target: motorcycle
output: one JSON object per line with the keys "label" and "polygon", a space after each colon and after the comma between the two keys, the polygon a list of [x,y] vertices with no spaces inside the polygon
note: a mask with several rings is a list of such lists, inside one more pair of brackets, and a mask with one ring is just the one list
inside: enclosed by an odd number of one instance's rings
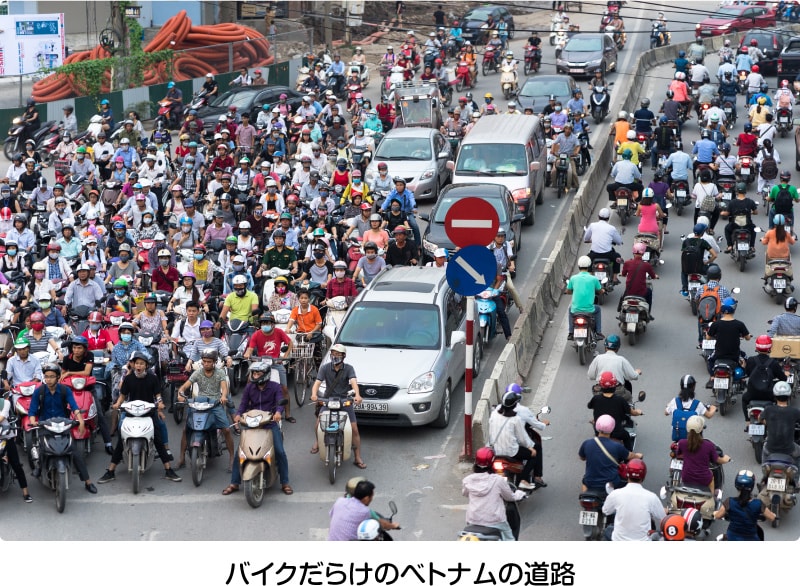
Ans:
{"label": "motorcycle", "polygon": [[629,217],[635,213],[636,208],[636,204],[632,197],[632,191],[625,187],[620,187],[615,190],[616,206],[617,204],[616,211],[619,216],[621,225],[624,226],[627,224]]}
{"label": "motorcycle", "polygon": [[231,394],[234,394],[234,389],[243,388],[247,380],[247,372],[248,364],[243,358],[251,334],[248,322],[235,319],[231,319],[226,325],[225,328],[227,340],[233,365],[230,380]]}
{"label": "motorcycle", "polygon": [[21,115],[13,118],[11,127],[8,131],[8,135],[4,142],[4,154],[9,161],[11,161],[14,155],[22,153],[24,150],[24,145],[26,124]]}
{"label": "motorcycle", "polygon": [[524,47],[524,75],[528,76],[533,72],[538,72],[541,66],[542,52],[540,47],[528,45]]}
{"label": "motorcycle", "polygon": [[668,34],[666,31],[662,31],[662,27],[660,22],[655,21],[651,24],[650,39],[650,49],[663,46],[669,43],[668,38]]}
{"label": "motorcycle", "polygon": [[22,432],[23,448],[28,457],[28,462],[31,469],[33,469],[39,454],[38,448],[35,444],[35,427],[30,424],[29,410],[32,396],[39,384],[33,381],[16,384],[12,389],[10,397],[14,411],[19,417],[19,424]]}
{"label": "motorcycle", "polygon": [[197,111],[207,105],[208,101],[206,97],[206,90],[203,89],[198,92],[193,93],[192,97],[189,103],[184,107],[183,114],[184,119],[188,115],[189,111],[193,110]]}
{"label": "motorcycle", "polygon": [[737,112],[736,105],[735,96],[730,99],[726,97],[723,97],[723,111],[726,117],[726,126],[729,130],[733,128],[736,122],[737,118]]}
{"label": "motorcycle", "polygon": [[[713,494],[708,486],[685,485],[681,480],[681,473],[684,461],[675,457],[678,443],[673,443],[671,451],[670,476],[666,486],[662,487],[660,491],[660,496],[663,501],[669,498],[669,513],[675,513],[680,514],[687,509],[694,509],[700,512],[703,524],[702,530],[697,532],[696,539],[703,539],[710,534],[710,528],[714,520],[714,512],[722,500],[723,488],[725,480],[723,466],[717,463],[710,465],[713,477],[715,489]],[[718,458],[722,456],[723,452],[720,447],[716,446]]]}
{"label": "motorcycle", "polygon": [[573,326],[573,345],[578,355],[580,364],[585,365],[588,357],[594,356],[597,344],[597,339],[594,327],[594,314],[588,314],[576,313],[572,315]]}
{"label": "motorcycle", "polygon": [[768,264],[774,274],[764,278],[765,283],[762,288],[769,295],[774,298],[776,303],[781,304],[794,292],[794,287],[792,284],[792,278],[787,272],[791,267],[791,261],[780,259],[773,259]]}
{"label": "motorcycle", "polygon": [[614,489],[613,484],[607,483],[605,492],[593,490],[588,490],[579,494],[579,502],[580,508],[578,521],[582,528],[584,539],[587,541],[598,541],[602,539],[605,529],[610,523],[610,519],[604,514],[602,509],[605,502],[606,498]]}
{"label": "motorcycle", "polygon": [[[762,464],[763,477],[767,479],[765,484],[759,483],[759,497],[776,517],[772,522],[773,529],[779,527],[782,512],[788,512],[796,505],[798,489],[796,482],[798,475],[798,468],[790,454],[771,453],[767,461]],[[795,439],[797,439],[798,431],[795,427]]]}
{"label": "motorcycle", "polygon": [[559,32],[562,32],[564,27],[563,19],[559,12],[553,15],[551,21],[549,38],[549,42],[551,46],[556,46],[556,38]]}
{"label": "motorcycle", "polygon": [[738,70],[738,81],[739,93],[746,95],[747,89],[747,77],[749,72],[745,70]]}
{"label": "motorcycle", "polygon": [[359,78],[362,88],[366,88],[369,83],[370,79],[369,67],[366,63],[362,65],[356,62],[350,62],[348,74],[357,73]]}
{"label": "motorcycle", "polygon": [[[120,407],[126,414],[120,425],[120,432],[124,448],[124,457],[128,464],[128,469],[131,474],[133,494],[138,494],[140,490],[141,475],[149,469],[155,459],[154,432],[154,421],[150,415],[157,406],[153,403],[142,401],[130,401],[123,403]],[[194,477],[194,459],[192,472]]]}
{"label": "motorcycle", "polygon": [[634,296],[630,295],[623,298],[621,310],[618,318],[621,330],[627,334],[628,340],[631,346],[635,345],[638,336],[644,333],[650,320],[649,313],[650,306],[643,297]]}
{"label": "motorcycle", "polygon": [[8,442],[12,442],[16,441],[17,433],[19,429],[14,418],[9,418],[8,422],[4,421],[0,428],[0,492],[7,492],[15,478],[15,475],[6,456]]}
{"label": "motorcycle", "polygon": [[[505,477],[515,489],[519,487],[519,481],[523,479],[521,476],[524,468],[525,462],[516,458],[508,456],[495,456],[492,462],[492,469],[495,474]],[[538,432],[526,424],[525,429],[528,435],[537,445],[541,445],[542,438]],[[536,415],[537,421],[542,414],[548,414],[552,411],[549,406],[543,406]],[[529,494],[536,488],[528,490],[519,488]]]}
{"label": "motorcycle", "polygon": [[672,189],[675,195],[675,200],[676,212],[678,216],[681,216],[683,212],[683,208],[692,203],[690,195],[688,180],[684,180],[675,180],[672,185]]}
{"label": "motorcycle", "polygon": [[157,116],[154,123],[157,126],[160,121],[164,127],[171,129],[179,129],[181,123],[179,113],[179,111],[173,109],[173,100],[169,99],[165,99],[158,102],[159,107],[157,111]]}
{"label": "motorcycle", "polygon": [[776,120],[777,122],[776,126],[781,138],[784,138],[792,128],[792,111],[788,108],[779,108],[776,115]]}
{"label": "motorcycle", "polygon": [[660,259],[659,244],[658,234],[652,233],[637,233],[634,239],[634,243],[641,243],[645,245],[646,249],[642,257],[645,262],[649,262],[654,269],[657,269],[662,263]]}
{"label": "motorcycle", "polygon": [[738,180],[750,184],[754,182],[757,174],[756,164],[754,158],[749,156],[740,156],[738,159],[739,169],[737,174],[738,176]]}
{"label": "motorcycle", "polygon": [[57,511],[63,513],[66,502],[66,492],[69,487],[70,470],[74,441],[70,432],[73,427],[78,425],[77,421],[60,417],[40,421],[36,428],[38,439],[32,449],[38,452],[41,471],[40,480],[47,486],[54,491]]}
{"label": "motorcycle", "polygon": [[338,467],[351,456],[352,429],[348,414],[342,408],[352,405],[354,392],[350,391],[346,399],[342,400],[337,398],[320,398],[318,402],[319,406],[327,406],[327,410],[319,413],[319,422],[316,432],[320,458],[327,466],[330,484],[334,484]]}
{"label": "motorcycle", "polygon": [[220,405],[219,401],[209,401],[202,397],[196,397],[186,403],[188,411],[186,422],[187,448],[189,452],[192,479],[195,486],[201,486],[205,469],[208,464],[208,459],[219,455],[216,430],[212,426],[211,410]]}
{"label": "motorcycle", "polygon": [[461,59],[456,67],[455,71],[456,79],[456,90],[461,93],[465,87],[471,88],[475,88],[475,81],[472,77],[469,65],[467,61]]}
{"label": "motorcycle", "polygon": [[748,426],[746,430],[748,434],[750,443],[752,444],[756,461],[760,464],[762,463],[763,449],[766,437],[766,425],[758,422],[759,418],[767,406],[774,404],[772,401],[751,401],[748,407],[747,414]]}
{"label": "motorcycle", "polygon": [[498,70],[498,64],[496,58],[496,53],[494,49],[488,47],[484,50],[481,67],[483,76],[488,76],[489,70],[496,73]]}
{"label": "motorcycle", "polygon": [[606,86],[593,86],[590,98],[590,104],[593,120],[598,124],[602,122],[608,115],[610,100],[608,89],[615,82],[611,82]]}
{"label": "motorcycle", "polygon": [[506,295],[502,290],[490,287],[479,294],[476,299],[479,317],[480,331],[480,337],[483,342],[484,346],[488,345],[497,333],[497,314],[495,297]]}
{"label": "motorcycle", "polygon": [[733,218],[736,226],[733,230],[732,235],[732,249],[730,254],[734,261],[738,264],[740,272],[744,271],[748,259],[755,257],[755,252],[750,247],[750,232],[746,226],[746,216],[740,215]]}
{"label": "motorcycle", "polygon": [[386,84],[382,86],[382,96],[386,98],[389,103],[394,103],[395,99],[395,89],[403,84],[405,80],[405,70],[399,66],[394,66],[391,70],[390,76],[386,78]]}
{"label": "motorcycle", "polygon": [[556,188],[557,198],[560,199],[563,195],[567,195],[569,190],[567,182],[568,176],[568,171],[570,164],[570,158],[568,153],[559,153],[555,161],[556,169]]}
{"label": "motorcycle", "polygon": [[[70,375],[60,382],[72,390],[73,395],[84,420],[84,433],[80,434],[78,427],[72,427],[72,435],[78,449],[82,450],[83,456],[88,456],[92,451],[92,445],[99,431],[97,406],[94,400],[94,390],[95,378],[91,376]],[[76,415],[71,414],[72,419]]]}
{"label": "motorcycle", "polygon": [[601,282],[603,293],[596,296],[596,301],[599,305],[603,304],[605,295],[610,295],[614,291],[612,258],[598,257],[593,260],[590,272]]}
{"label": "motorcycle", "polygon": [[350,148],[351,155],[350,166],[352,170],[360,170],[363,175],[371,159],[371,152],[364,146],[354,146]]}
{"label": "motorcycle", "polygon": [[736,374],[737,366],[725,361],[718,361],[714,364],[713,373],[713,391],[716,396],[720,415],[725,416],[736,400],[735,395],[744,393],[745,387],[742,376]]}
{"label": "motorcycle", "polygon": [[[275,482],[278,474],[276,456],[274,452],[273,433],[282,433],[280,424],[272,426],[274,413],[253,409],[244,413],[239,422],[241,429],[241,436],[239,450],[239,464],[242,469],[242,475],[243,489],[247,503],[254,508],[260,507],[263,501],[264,491],[272,486]],[[280,404],[288,404],[287,400],[283,399]]]}
{"label": "motorcycle", "polygon": [[727,212],[730,203],[734,196],[735,182],[733,179],[719,178],[716,183],[721,199],[718,205],[720,212]]}
{"label": "motorcycle", "polygon": [[[498,528],[474,524],[468,524],[458,533],[458,541],[502,541],[502,531]],[[521,517],[517,500],[511,501],[505,501],[505,505],[506,519],[510,527],[515,540],[518,540],[521,527]],[[516,491],[516,486],[509,480],[509,487],[512,491]]]}
{"label": "motorcycle", "polygon": [[503,64],[501,68],[501,74],[500,81],[503,94],[506,100],[509,100],[516,95],[517,89],[517,76],[512,65]]}

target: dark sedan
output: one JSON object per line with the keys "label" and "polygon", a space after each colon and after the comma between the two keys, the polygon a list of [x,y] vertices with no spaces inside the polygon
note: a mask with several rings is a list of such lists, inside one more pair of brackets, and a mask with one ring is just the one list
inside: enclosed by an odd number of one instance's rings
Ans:
{"label": "dark sedan", "polygon": [[548,103],[550,94],[554,96],[564,107],[572,96],[572,92],[577,86],[575,81],[570,75],[537,75],[526,80],[517,97],[517,101],[521,109],[531,106],[536,113],[540,112]]}
{"label": "dark sedan", "polygon": [[740,42],[739,48],[751,46],[751,41],[756,40],[758,44],[758,48],[766,55],[765,59],[759,60],[759,64],[761,75],[776,75],[778,58],[786,43],[793,35],[790,31],[776,30],[753,29],[744,33]]}
{"label": "dark sedan", "polygon": [[443,248],[452,251],[456,248],[445,232],[445,216],[454,203],[460,199],[474,197],[490,202],[497,212],[499,220],[499,226],[506,230],[507,240],[512,246],[515,255],[521,246],[521,232],[524,215],[516,212],[516,207],[511,194],[505,186],[496,184],[480,183],[467,183],[465,184],[449,185],[442,190],[436,204],[429,215],[423,214],[419,217],[429,222],[422,236],[424,253],[431,259],[436,249]]}
{"label": "dark sedan", "polygon": [[253,125],[264,104],[266,104],[271,108],[279,101],[279,96],[284,93],[288,96],[287,101],[290,105],[293,112],[300,106],[303,95],[287,86],[249,86],[251,87],[235,88],[227,91],[216,98],[211,104],[200,109],[197,114],[207,126],[216,124],[219,116],[227,113],[228,108],[232,105],[236,106],[238,113],[248,112]]}
{"label": "dark sedan", "polygon": [[617,69],[617,49],[610,35],[603,33],[581,33],[570,38],[563,49],[556,49],[556,67],[557,73],[569,74],[575,76],[592,76],[596,71],[600,70],[605,78],[606,72]]}
{"label": "dark sedan", "polygon": [[513,40],[515,32],[515,26],[512,14],[505,7],[499,6],[489,6],[487,5],[474,8],[465,14],[461,20],[462,35],[465,40],[469,40],[472,44],[481,45],[487,44],[488,38],[488,28],[487,23],[489,16],[492,16],[494,22],[498,23],[501,17],[503,18],[508,27],[508,38]]}

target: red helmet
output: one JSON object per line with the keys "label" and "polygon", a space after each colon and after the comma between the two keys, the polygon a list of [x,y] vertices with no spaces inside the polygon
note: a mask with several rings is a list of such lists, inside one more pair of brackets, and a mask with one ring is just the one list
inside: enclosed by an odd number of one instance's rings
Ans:
{"label": "red helmet", "polygon": [[475,465],[484,468],[489,468],[494,460],[495,454],[491,447],[482,447],[477,450],[475,458]]}
{"label": "red helmet", "polygon": [[758,46],[758,42],[757,39],[753,38],[755,39],[751,39],[750,44],[751,46],[756,47]]}
{"label": "red helmet", "polygon": [[7,207],[3,207],[0,211],[0,218],[4,221],[10,221],[12,216],[12,214],[11,209]]}
{"label": "red helmet", "polygon": [[103,317],[101,313],[97,311],[93,311],[95,312],[91,312],[88,316],[88,321],[91,322],[101,322],[103,321]]}
{"label": "red helmet", "polygon": [[442,65],[443,63],[442,59],[438,58],[436,59],[435,60],[435,64],[438,65]]}
{"label": "red helmet", "polygon": [[633,480],[642,483],[646,477],[647,469],[646,464],[640,459],[636,458],[627,463],[627,476],[628,480]]}
{"label": "red helmet", "polygon": [[605,371],[600,374],[599,383],[601,388],[608,389],[613,389],[617,387],[619,383],[611,371]]}
{"label": "red helmet", "polygon": [[61,250],[61,246],[56,242],[52,241],[47,245],[46,249],[48,252],[51,251],[55,251],[60,252]]}
{"label": "red helmet", "polygon": [[753,65],[751,69],[751,72],[754,73],[759,73],[760,69],[758,65]]}
{"label": "red helmet", "polygon": [[748,52],[748,48],[746,47],[742,47],[740,50],[742,54],[747,54]]}
{"label": "red helmet", "polygon": [[30,319],[31,322],[39,321],[40,322],[44,322],[45,318],[45,315],[41,312],[38,311],[31,314]]}
{"label": "red helmet", "polygon": [[200,250],[205,253],[206,251],[206,247],[201,243],[197,243],[196,245],[195,243],[193,250],[195,251]]}
{"label": "red helmet", "polygon": [[755,343],[755,347],[758,352],[770,352],[772,348],[772,338],[768,335],[761,335],[757,337]]}
{"label": "red helmet", "polygon": [[299,203],[299,197],[293,194],[289,194],[286,199],[287,203],[291,201],[296,202],[294,203]]}

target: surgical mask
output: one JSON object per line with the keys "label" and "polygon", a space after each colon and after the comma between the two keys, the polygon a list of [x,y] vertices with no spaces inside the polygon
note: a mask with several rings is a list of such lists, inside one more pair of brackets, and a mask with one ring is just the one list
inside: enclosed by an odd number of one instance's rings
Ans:
{"label": "surgical mask", "polygon": [[367,253],[366,256],[369,260],[374,260],[377,256],[377,254],[375,253]]}
{"label": "surgical mask", "polygon": [[95,243],[91,243],[87,245],[87,248],[93,251],[97,248],[97,244]]}
{"label": "surgical mask", "polygon": [[400,207],[398,206],[391,206],[391,211],[394,212],[400,212]]}
{"label": "surgical mask", "polygon": [[149,225],[152,224],[153,220],[153,218],[149,217],[145,217],[144,219],[143,217],[143,222],[145,225]]}
{"label": "surgical mask", "polygon": [[194,163],[187,163],[185,164],[186,168],[191,170],[194,166]]}
{"label": "surgical mask", "polygon": [[192,227],[190,226],[184,226],[181,228],[183,233],[189,233],[192,229]]}
{"label": "surgical mask", "polygon": [[8,251],[7,249],[7,254],[12,257],[16,256],[17,254],[17,250],[15,249],[9,249]]}
{"label": "surgical mask", "polygon": [[353,183],[357,185],[361,183],[361,179],[359,178],[354,178],[353,181]]}
{"label": "surgical mask", "polygon": [[121,254],[119,257],[120,261],[125,262],[129,261],[130,260],[130,256],[126,254]]}
{"label": "surgical mask", "polygon": [[345,170],[346,169],[346,165],[342,164],[343,165],[337,165],[337,169],[341,171]]}
{"label": "surgical mask", "polygon": [[116,296],[121,298],[125,296],[126,292],[126,290],[124,289],[117,289],[116,288],[115,293]]}
{"label": "surgical mask", "polygon": [[341,270],[336,270],[338,271],[334,271],[334,273],[337,278],[342,278],[345,276],[346,272],[347,271]]}
{"label": "surgical mask", "polygon": [[269,173],[267,169],[262,169],[261,172],[262,176],[268,176]]}
{"label": "surgical mask", "polygon": [[170,259],[168,258],[162,258],[164,259],[159,259],[159,264],[164,267],[169,266],[170,262]]}
{"label": "surgical mask", "polygon": [[122,150],[124,151],[128,151],[129,149],[129,145],[125,144],[126,145],[122,145]]}
{"label": "surgical mask", "polygon": [[234,263],[233,266],[233,270],[236,271],[240,271],[244,269],[244,265],[240,263]]}
{"label": "surgical mask", "polygon": [[131,342],[132,338],[132,334],[128,333],[124,333],[120,334],[120,340],[123,342]]}
{"label": "surgical mask", "polygon": [[53,252],[55,253],[50,253],[48,254],[49,258],[54,260],[58,259],[59,255],[59,253],[57,253]]}
{"label": "surgical mask", "polygon": [[357,131],[356,134],[358,137],[362,137],[364,135],[363,131]]}
{"label": "surgical mask", "polygon": [[261,331],[266,334],[267,334],[271,333],[274,329],[274,326],[270,325],[264,325],[266,326],[261,326]]}
{"label": "surgical mask", "polygon": [[244,297],[246,293],[246,289],[236,289],[235,291],[236,295],[240,297]]}
{"label": "surgical mask", "polygon": [[339,365],[339,364],[343,363],[344,358],[339,356],[331,356],[331,363],[335,365]]}
{"label": "surgical mask", "polygon": [[34,322],[32,323],[31,324],[31,329],[34,331],[39,332],[43,330],[44,328],[44,323],[42,322]]}
{"label": "surgical mask", "polygon": [[45,276],[45,272],[35,272],[34,274],[35,278],[39,279],[43,279]]}
{"label": "surgical mask", "polygon": [[89,326],[92,331],[98,331],[100,328],[101,324],[99,323],[90,323]]}
{"label": "surgical mask", "polygon": [[194,254],[194,259],[198,261],[202,261],[204,259],[204,255],[201,253],[196,253],[198,254]]}
{"label": "surgical mask", "polygon": [[49,301],[41,301],[39,304],[42,309],[49,309],[51,306],[51,302]]}
{"label": "surgical mask", "polygon": [[79,160],[83,160],[85,157],[85,155],[83,154],[77,154],[77,159]]}
{"label": "surgical mask", "polygon": [[314,258],[319,259],[323,258],[325,255],[325,253],[323,252],[314,252],[313,254]]}
{"label": "surgical mask", "polygon": [[277,192],[277,188],[275,187],[268,187],[267,190],[270,194],[274,194]]}

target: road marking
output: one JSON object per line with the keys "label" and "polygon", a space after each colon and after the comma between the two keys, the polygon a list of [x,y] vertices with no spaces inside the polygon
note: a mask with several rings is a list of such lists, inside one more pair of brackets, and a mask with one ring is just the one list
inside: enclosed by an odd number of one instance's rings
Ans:
{"label": "road marking", "polygon": [[492,226],[492,220],[470,219],[455,219],[450,222],[453,228],[486,228],[490,229]]}

